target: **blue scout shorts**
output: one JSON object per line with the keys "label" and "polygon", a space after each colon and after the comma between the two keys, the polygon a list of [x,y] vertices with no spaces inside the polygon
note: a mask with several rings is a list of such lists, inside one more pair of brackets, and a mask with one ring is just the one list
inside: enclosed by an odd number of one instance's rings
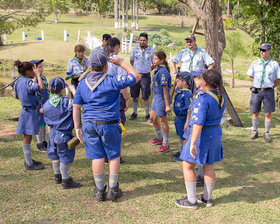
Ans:
{"label": "blue scout shorts", "polygon": [[274,90],[272,87],[271,89],[259,90],[257,94],[253,93],[251,95],[250,107],[250,111],[254,113],[256,112],[260,112],[261,110],[261,105],[263,100],[263,105],[264,113],[271,113],[275,111],[275,105]]}
{"label": "blue scout shorts", "polygon": [[140,93],[140,88],[142,92],[142,99],[144,100],[148,100],[150,95],[151,95],[151,78],[150,73],[148,73],[144,75],[143,74],[141,80],[139,82],[132,86],[130,88],[131,97],[134,98],[138,98]]}
{"label": "blue scout shorts", "polygon": [[156,116],[167,116],[167,114],[165,110],[165,104],[164,97],[162,95],[158,95],[154,94],[152,102],[151,109],[152,110],[156,112]]}
{"label": "blue scout shorts", "polygon": [[121,135],[122,129],[118,123],[110,124],[97,125],[95,121],[84,121],[83,128],[83,133],[85,144],[86,158],[93,159],[100,159],[106,157],[110,160],[120,157],[121,151]]}
{"label": "blue scout shorts", "polygon": [[184,124],[185,126],[187,116],[176,116],[174,121],[176,132],[176,133],[180,138],[181,140],[185,140],[184,136],[183,138],[184,132]]}
{"label": "blue scout shorts", "polygon": [[51,128],[49,135],[48,147],[47,148],[48,158],[52,160],[60,160],[61,163],[66,163],[64,164],[72,163],[74,159],[75,155],[75,149],[72,150],[68,150],[67,143],[72,137],[72,130],[70,131],[60,131],[56,130],[53,128]]}
{"label": "blue scout shorts", "polygon": [[18,124],[16,131],[16,133],[20,134],[33,135],[37,135],[39,130],[38,120],[37,116],[38,116],[37,108],[35,107],[23,107],[21,111],[19,119]]}

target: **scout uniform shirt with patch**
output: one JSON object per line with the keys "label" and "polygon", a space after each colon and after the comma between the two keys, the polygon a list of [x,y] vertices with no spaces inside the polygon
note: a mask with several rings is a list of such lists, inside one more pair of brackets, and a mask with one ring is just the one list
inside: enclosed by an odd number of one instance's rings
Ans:
{"label": "scout uniform shirt with patch", "polygon": [[192,52],[187,48],[186,48],[182,50],[172,58],[172,61],[176,63],[182,62],[182,66],[181,67],[180,72],[189,72],[196,71],[198,72],[204,69],[204,65],[206,64],[208,66],[214,62],[214,61],[210,55],[203,49],[198,47],[197,46],[194,52]]}
{"label": "scout uniform shirt with patch", "polygon": [[147,46],[147,48],[142,48],[139,46],[135,46],[137,47],[133,48],[132,53],[131,51],[130,61],[134,61],[134,62],[133,66],[138,73],[143,74],[150,73],[151,71],[151,65],[153,61],[154,51],[153,47]]}
{"label": "scout uniform shirt with patch", "polygon": [[[40,75],[43,82],[45,88],[43,88],[45,89],[38,92],[37,93],[38,96],[41,104],[43,104],[49,99],[49,95],[48,84],[46,77],[42,75]],[[38,84],[38,80],[36,76],[36,81]]]}
{"label": "scout uniform shirt with patch", "polygon": [[92,87],[96,84],[97,80],[105,74],[102,72],[99,73],[91,73],[79,83],[74,99],[73,103],[79,105],[83,105],[83,119],[88,120],[102,121],[106,121],[119,120],[120,116],[120,90],[132,85],[136,84],[136,78],[131,74],[125,75],[117,74],[119,75],[110,74],[91,92]]}
{"label": "scout uniform shirt with patch", "polygon": [[104,47],[102,45],[100,46],[99,46],[95,48],[94,48],[92,52],[98,52],[102,53],[104,51]]}
{"label": "scout uniform shirt with patch", "polygon": [[274,86],[274,82],[276,79],[280,79],[280,71],[279,64],[276,62],[270,59],[265,63],[262,59],[258,59],[252,63],[247,73],[249,76],[254,78],[253,81],[253,86],[257,88],[271,88]]}
{"label": "scout uniform shirt with patch", "polygon": [[188,89],[179,89],[179,87],[176,91],[176,94],[174,100],[174,112],[176,116],[187,116],[189,107],[191,103],[191,101],[192,95],[190,90]]}
{"label": "scout uniform shirt with patch", "polygon": [[163,90],[162,86],[168,86],[168,92],[170,91],[171,87],[171,77],[168,71],[164,65],[160,65],[160,66],[156,68],[153,78],[152,89],[156,95],[159,94],[163,96]]}
{"label": "scout uniform shirt with patch", "polygon": [[[65,79],[67,79],[71,78],[76,77],[84,73],[86,70],[85,66],[82,63],[75,55],[74,58],[73,58],[69,60],[66,74],[69,76]],[[90,66],[89,63],[88,59],[86,57],[85,62],[86,66],[88,67]]]}
{"label": "scout uniform shirt with patch", "polygon": [[19,99],[21,101],[21,105],[24,106],[37,106],[38,104],[38,99],[35,93],[35,92],[39,91],[39,88],[38,83],[34,83],[33,80],[27,77],[23,76],[21,76],[17,81],[15,85],[15,97]]}

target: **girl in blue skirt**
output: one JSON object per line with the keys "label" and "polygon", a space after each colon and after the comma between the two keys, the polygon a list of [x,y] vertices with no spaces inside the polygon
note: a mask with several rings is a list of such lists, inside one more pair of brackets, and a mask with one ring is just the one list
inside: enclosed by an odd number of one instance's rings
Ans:
{"label": "girl in blue skirt", "polygon": [[[37,112],[38,100],[36,92],[44,90],[44,84],[41,78],[39,70],[36,66],[29,62],[23,62],[19,61],[15,61],[14,65],[17,66],[19,72],[21,76],[17,81],[15,85],[15,97],[19,99],[21,102],[22,109],[20,115],[18,125],[16,131],[19,134],[24,134],[23,143],[23,151],[25,159],[24,165],[26,170],[40,170],[45,167],[38,161],[32,160],[31,155],[31,148],[30,144],[32,139],[32,135],[37,135],[39,126],[38,123],[38,116]],[[33,81],[36,74],[38,83]]]}
{"label": "girl in blue skirt", "polygon": [[[207,70],[206,72],[202,73],[201,86],[203,93],[196,100],[195,108],[192,108],[192,113],[190,119],[190,123],[191,127],[190,131],[190,135],[187,142],[184,147],[180,157],[183,161],[183,171],[186,189],[187,191],[187,197],[175,201],[175,204],[182,207],[196,209],[197,207],[197,201],[202,202],[208,207],[213,206],[212,201],[212,192],[215,182],[215,176],[214,163],[222,160],[223,156],[222,137],[222,130],[220,125],[219,125],[225,109],[225,102],[222,93],[222,84],[223,86],[222,76],[216,70]],[[202,165],[204,169],[204,194],[196,196],[196,177],[194,169],[196,164]]]}

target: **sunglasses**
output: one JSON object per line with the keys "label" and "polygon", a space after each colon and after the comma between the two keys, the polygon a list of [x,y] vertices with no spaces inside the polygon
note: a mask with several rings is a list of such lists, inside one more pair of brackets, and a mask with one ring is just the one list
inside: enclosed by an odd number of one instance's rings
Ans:
{"label": "sunglasses", "polygon": [[261,52],[266,52],[268,50],[264,49],[260,49]]}
{"label": "sunglasses", "polygon": [[191,40],[187,40],[187,43],[192,43],[194,41]]}

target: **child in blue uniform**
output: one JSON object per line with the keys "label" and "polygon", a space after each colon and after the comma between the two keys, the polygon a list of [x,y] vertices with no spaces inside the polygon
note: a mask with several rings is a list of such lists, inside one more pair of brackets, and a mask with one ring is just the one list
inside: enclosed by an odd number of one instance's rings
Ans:
{"label": "child in blue uniform", "polygon": [[[32,139],[32,135],[38,135],[38,129],[37,110],[38,102],[36,92],[40,91],[44,89],[44,85],[40,75],[40,73],[36,66],[29,62],[22,62],[18,60],[13,64],[18,67],[18,71],[21,76],[17,81],[15,85],[15,97],[19,99],[21,102],[22,109],[20,115],[18,125],[16,131],[19,134],[24,134],[23,143],[23,151],[25,159],[24,166],[26,170],[40,170],[45,168],[39,161],[32,160],[31,155],[31,148],[30,144]],[[32,79],[36,76],[39,83],[35,83]]]}
{"label": "child in blue uniform", "polygon": [[[63,78],[59,77],[55,77],[50,80],[49,84],[49,88],[51,92],[49,100],[44,104],[42,109],[40,112],[44,114],[44,118],[46,123],[51,127],[49,135],[49,139],[47,151],[48,153],[48,157],[52,160],[52,164],[55,176],[54,183],[58,184],[62,183],[62,189],[76,188],[81,186],[80,183],[74,182],[72,178],[69,175],[69,169],[68,164],[72,163],[74,159],[75,153],[75,149],[69,151],[67,147],[67,142],[73,137],[72,132],[74,125],[72,114],[73,103],[69,98],[63,96],[64,90],[67,86]],[[74,86],[70,86],[69,88],[73,95],[75,94],[75,90]]]}
{"label": "child in blue uniform", "polygon": [[[33,64],[35,64],[40,73],[41,78],[44,84],[44,90],[37,92],[38,100],[39,100],[38,109],[38,119],[39,129],[39,133],[40,134],[36,135],[37,139],[37,149],[41,152],[47,152],[46,130],[46,124],[44,120],[43,116],[39,111],[40,109],[43,105],[49,98],[48,82],[45,76],[43,76],[43,59],[39,60],[35,60],[29,61]],[[36,80],[38,83],[37,79]]]}
{"label": "child in blue uniform", "polygon": [[[215,182],[215,176],[214,163],[223,160],[222,131],[221,126],[219,125],[225,109],[225,105],[224,98],[222,94],[222,76],[216,70],[208,70],[202,74],[201,87],[204,93],[198,98],[195,107],[192,111],[190,122],[191,127],[190,132],[191,134],[187,142],[184,147],[180,157],[183,161],[183,169],[185,184],[187,192],[187,197],[175,201],[175,204],[182,207],[196,209],[197,207],[197,201],[202,202],[208,207],[213,206],[212,201],[212,192]],[[204,187],[204,194],[196,196],[196,177],[194,169],[196,164],[203,165],[204,171],[204,178],[205,182]]]}
{"label": "child in blue uniform", "polygon": [[[109,186],[107,199],[114,200],[122,196],[122,192],[118,185],[120,163],[121,145],[121,128],[119,124],[120,114],[120,90],[132,85],[139,81],[142,77],[134,69],[118,57],[111,58],[110,62],[120,66],[127,72],[127,75],[106,74],[108,67],[107,58],[104,54],[97,52],[90,57],[91,66],[93,71],[81,80],[77,89],[74,100],[73,111],[74,122],[77,136],[81,143],[85,140],[86,157],[92,160],[92,169],[95,182],[95,186],[94,195],[98,201],[104,201],[106,189],[104,177],[104,161],[106,156],[109,161]],[[81,129],[81,108],[83,105],[83,126]]]}
{"label": "child in blue uniform", "polygon": [[191,74],[187,72],[183,72],[185,73],[177,73],[176,78],[176,94],[174,100],[174,112],[176,116],[174,122],[176,130],[176,132],[179,137],[179,151],[173,155],[175,157],[175,161],[179,161],[177,162],[183,161],[179,158],[182,151],[184,143],[186,139],[183,137],[184,131],[184,127],[186,122],[188,111],[189,106],[190,106],[192,95],[188,84],[191,79]]}
{"label": "child in blue uniform", "polygon": [[[170,101],[170,97],[169,92],[171,88],[171,81],[170,70],[168,64],[166,60],[166,55],[163,51],[159,51],[154,54],[153,62],[153,66],[157,66],[156,67],[153,79],[152,89],[154,93],[152,102],[150,118],[151,118],[156,133],[156,137],[148,142],[153,145],[160,144],[162,145],[155,151],[159,152],[169,152],[169,128],[167,119],[167,115],[170,111],[170,107],[169,103]],[[163,130],[161,134],[161,125]],[[159,124],[158,116],[160,120]]]}
{"label": "child in blue uniform", "polygon": [[74,49],[75,55],[72,59],[69,60],[66,74],[69,75],[66,77],[66,81],[67,80],[71,78],[71,84],[74,85],[75,88],[77,88],[79,82],[78,80],[81,75],[85,72],[89,66],[89,64],[88,60],[85,55],[85,49],[83,45],[79,44],[77,45],[76,45]]}

